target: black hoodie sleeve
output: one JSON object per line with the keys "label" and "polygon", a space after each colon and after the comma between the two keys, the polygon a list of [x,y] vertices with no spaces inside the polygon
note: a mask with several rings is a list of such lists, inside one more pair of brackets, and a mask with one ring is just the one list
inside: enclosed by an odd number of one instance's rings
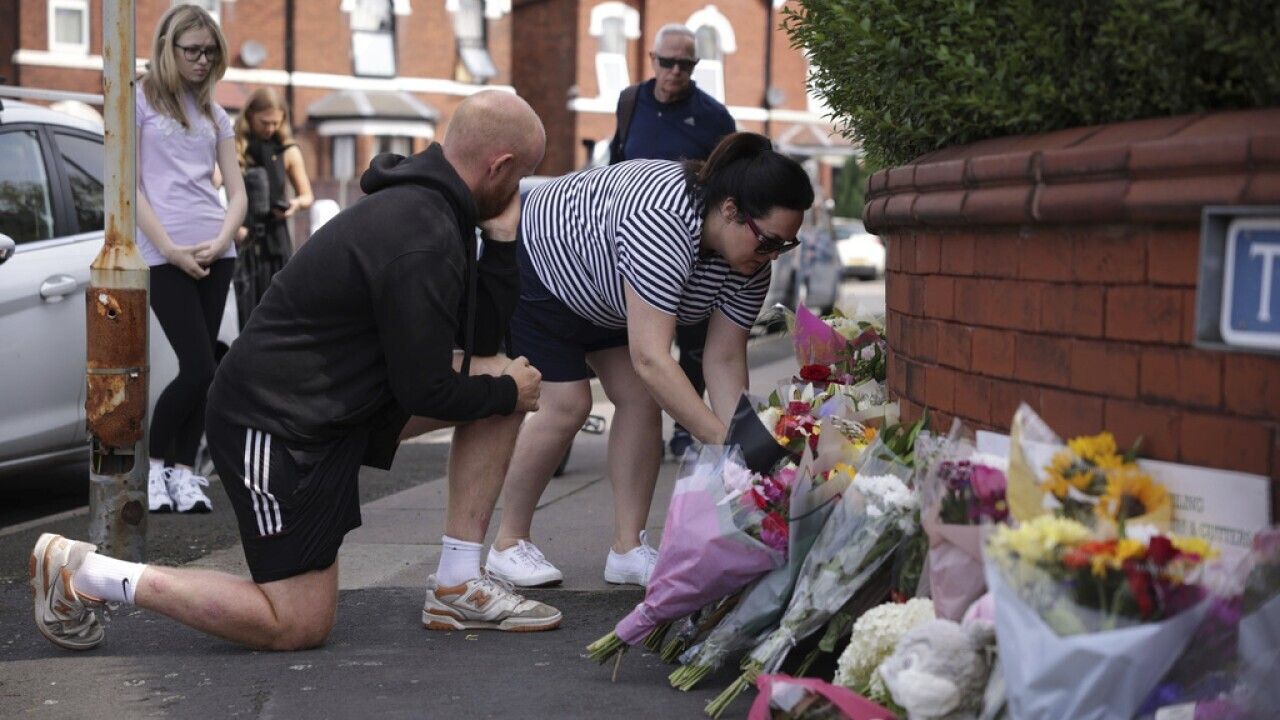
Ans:
{"label": "black hoodie sleeve", "polygon": [[[491,356],[498,353],[504,340],[519,294],[519,285],[515,242],[497,242],[486,239],[482,255],[478,263],[478,276],[473,345],[473,354],[477,356]],[[457,342],[461,347],[462,339],[458,338]]]}
{"label": "black hoodie sleeve", "polygon": [[513,378],[484,376],[462,377],[452,369],[453,348],[459,320],[456,316],[464,286],[464,274],[456,259],[443,252],[423,249],[407,252],[390,261],[375,279],[372,295],[379,336],[386,359],[391,390],[400,406],[411,414],[454,422],[470,421],[494,415],[511,413],[516,408],[517,388]]}

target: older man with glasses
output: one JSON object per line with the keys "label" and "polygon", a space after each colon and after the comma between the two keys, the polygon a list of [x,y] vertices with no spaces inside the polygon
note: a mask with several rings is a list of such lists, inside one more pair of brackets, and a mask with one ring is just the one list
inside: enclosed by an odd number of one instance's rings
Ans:
{"label": "older man with glasses", "polygon": [[[617,109],[617,130],[610,146],[610,164],[636,159],[705,160],[721,139],[735,130],[735,123],[723,104],[696,86],[691,75],[698,62],[695,33],[682,24],[667,24],[658,31],[650,56],[654,74],[654,79],[627,88],[621,93]],[[678,327],[676,343],[680,351],[679,363],[694,388],[700,394],[706,389],[702,368],[702,356],[708,329],[707,320],[693,325]],[[687,429],[677,423],[668,445],[672,454],[678,458],[695,443]]]}

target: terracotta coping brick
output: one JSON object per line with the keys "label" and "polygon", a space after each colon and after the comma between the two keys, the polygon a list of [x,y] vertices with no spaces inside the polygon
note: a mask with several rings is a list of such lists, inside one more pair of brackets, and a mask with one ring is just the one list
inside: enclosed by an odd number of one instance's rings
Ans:
{"label": "terracotta coping brick", "polygon": [[1163,222],[1195,222],[1204,204],[1280,204],[1280,107],[1149,119],[1029,135],[996,138],[935,151],[908,165],[875,172],[868,181],[865,219],[869,231],[881,233],[891,228],[930,226],[1013,225],[1140,221]]}

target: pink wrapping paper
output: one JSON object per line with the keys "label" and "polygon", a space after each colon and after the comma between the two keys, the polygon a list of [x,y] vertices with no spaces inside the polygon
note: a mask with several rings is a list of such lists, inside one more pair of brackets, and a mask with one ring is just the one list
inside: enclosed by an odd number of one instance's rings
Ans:
{"label": "pink wrapping paper", "polygon": [[959,622],[970,605],[986,592],[981,546],[981,526],[946,524],[940,522],[936,510],[925,514],[922,523],[929,539],[930,546],[928,559],[930,590],[937,617]]}
{"label": "pink wrapping paper", "polygon": [[837,331],[801,304],[797,309],[795,325],[793,331],[793,341],[798,363],[803,366],[809,364],[829,365],[838,362],[840,352],[848,342]]}
{"label": "pink wrapping paper", "polygon": [[615,631],[619,638],[629,645],[636,645],[661,623],[678,619],[711,602],[730,594],[779,564],[783,557],[740,530],[728,530],[720,514],[728,509],[715,505],[724,492],[718,493],[709,488],[683,487],[678,484],[668,510],[658,557],[642,602],[617,624]]}
{"label": "pink wrapping paper", "polygon": [[800,686],[827,699],[849,720],[896,720],[896,716],[888,710],[844,687],[836,686],[817,678],[796,678],[780,675],[762,675],[757,678],[759,693],[749,712],[748,720],[771,720],[770,705],[772,686],[776,683],[783,683]]}

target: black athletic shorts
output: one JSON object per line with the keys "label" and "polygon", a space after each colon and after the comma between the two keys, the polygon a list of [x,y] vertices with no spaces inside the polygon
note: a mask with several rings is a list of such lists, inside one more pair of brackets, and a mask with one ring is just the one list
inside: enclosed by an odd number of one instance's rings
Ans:
{"label": "black athletic shorts", "polygon": [[526,250],[522,243],[518,251],[520,276],[520,296],[510,323],[511,346],[508,353],[512,357],[524,355],[539,372],[545,382],[566,382],[593,378],[594,373],[586,362],[586,355],[591,352],[628,345],[628,336],[626,328],[609,328],[596,325],[579,315],[553,294],[539,279]]}
{"label": "black athletic shorts", "polygon": [[223,487],[236,514],[245,556],[255,583],[273,582],[333,565],[345,534],[361,524],[358,490],[358,475],[368,442],[368,432],[361,432],[317,448],[291,447],[266,432],[234,425],[211,409],[206,418],[206,434],[211,455]]}

